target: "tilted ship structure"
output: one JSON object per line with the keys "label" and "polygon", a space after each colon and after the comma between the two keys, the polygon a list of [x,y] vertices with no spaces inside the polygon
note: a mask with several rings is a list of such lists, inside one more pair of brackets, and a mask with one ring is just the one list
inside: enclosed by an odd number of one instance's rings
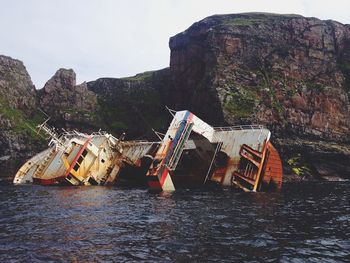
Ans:
{"label": "tilted ship structure", "polygon": [[[87,135],[76,131],[62,133],[58,135],[44,123],[38,127],[45,131],[50,137],[49,148],[31,158],[19,169],[14,179],[14,184],[32,183],[43,185],[112,185],[116,183],[117,176],[121,176],[123,182],[123,175],[122,171],[124,167],[136,167],[134,173],[138,174],[143,169],[142,162],[147,161],[147,156],[155,150],[158,144],[144,141],[124,141],[104,132],[98,132]],[[131,175],[129,179],[133,179]]]}
{"label": "tilted ship structure", "polygon": [[32,183],[44,185],[127,185],[131,186],[148,185],[149,189],[168,191],[183,187],[198,187],[206,184],[213,183],[228,187],[235,187],[247,191],[262,191],[279,190],[282,186],[282,164],[278,153],[270,141],[271,134],[269,130],[259,125],[253,125],[226,127],[213,127],[206,123],[190,112],[184,111],[173,112],[173,119],[166,133],[160,142],[134,141],[124,141],[104,132],[93,133],[89,135],[74,131],[58,135],[44,123],[39,128],[45,131],[50,137],[49,148],[28,160],[18,171],[14,179],[14,184]]}

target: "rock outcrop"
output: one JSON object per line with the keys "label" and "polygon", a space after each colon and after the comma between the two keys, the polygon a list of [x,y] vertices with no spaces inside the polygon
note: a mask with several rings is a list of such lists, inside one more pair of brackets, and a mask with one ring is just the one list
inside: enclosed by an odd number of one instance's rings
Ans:
{"label": "rock outcrop", "polygon": [[[283,157],[286,173],[295,175],[298,179],[313,176],[324,178],[330,176],[350,178],[350,101],[350,25],[345,25],[331,20],[323,21],[316,18],[307,18],[297,15],[281,15],[261,13],[244,13],[246,14],[217,15],[206,18],[194,24],[187,30],[171,38],[169,44],[171,51],[170,68],[139,74],[133,77],[119,79],[105,78],[79,85],[75,84],[75,73],[71,70],[60,69],[46,84],[44,88],[36,92],[22,64],[17,61],[5,62],[1,60],[0,93],[5,99],[7,105],[13,105],[25,115],[36,115],[31,109],[36,106],[43,108],[52,118],[52,124],[58,127],[73,128],[90,131],[102,128],[117,135],[126,131],[130,138],[146,138],[153,139],[152,127],[163,132],[171,118],[164,109],[165,105],[177,110],[188,109],[212,125],[227,125],[261,123],[269,127],[273,132],[273,139]],[[11,89],[13,81],[20,83],[15,85],[17,91]],[[8,122],[9,118],[2,117],[1,122]],[[24,98],[14,95],[27,94]],[[9,130],[15,130],[8,124]],[[7,156],[1,152],[0,156]]]}
{"label": "rock outcrop", "polygon": [[40,107],[52,118],[51,122],[58,128],[77,128],[88,131],[99,129],[100,123],[100,119],[98,113],[99,108],[97,102],[97,98],[96,94],[88,89],[86,82],[76,86],[76,73],[71,69],[59,69],[55,74],[45,85],[42,89],[38,91],[39,101]]}
{"label": "rock outcrop", "polygon": [[167,103],[168,91],[173,89],[170,80],[170,73],[168,68],[163,70],[146,72],[138,74],[136,76],[119,79],[107,78],[103,78],[87,83],[89,89],[97,94],[99,107],[99,115],[103,120],[103,127],[108,130],[118,134],[126,132],[126,139],[149,139],[157,140],[152,129],[165,131],[167,128],[171,117],[165,109]]}
{"label": "rock outcrop", "polygon": [[189,108],[213,123],[223,120],[226,124],[262,123],[270,128],[283,155],[286,169],[304,175],[310,173],[323,175],[324,171],[349,178],[349,167],[344,167],[343,163],[349,163],[350,105],[349,101],[350,89],[350,27],[331,20],[326,21],[294,15],[281,15],[257,13],[212,16],[194,24],[186,31],[175,36],[170,39],[171,56],[170,67],[173,79],[177,88],[176,93],[187,99],[175,101],[175,105]]}
{"label": "rock outcrop", "polygon": [[350,27],[333,21],[324,21],[314,18],[306,18],[295,15],[286,16],[267,14],[240,14],[236,15],[213,16],[196,23],[187,30],[170,39],[171,57],[171,69],[179,87],[185,92],[192,91],[187,103],[196,110],[203,111],[203,103],[197,99],[205,92],[212,92],[208,104],[217,108],[218,102],[225,120],[229,124],[244,122],[257,122],[281,129],[297,132],[301,135],[310,134],[327,138],[346,138],[350,130],[349,79]]}
{"label": "rock outcrop", "polygon": [[40,138],[37,137],[31,129],[31,127],[35,127],[37,100],[37,96],[35,88],[25,67],[21,61],[13,59],[9,57],[0,55],[0,168],[3,172],[3,165],[11,166],[23,158],[27,158],[37,152],[42,144]]}
{"label": "rock outcrop", "polygon": [[[171,58],[167,76],[162,80],[163,86],[156,86],[158,76],[153,73],[153,91],[160,95],[161,103],[175,109],[189,109],[213,125],[227,125],[261,123],[267,126],[273,131],[275,143],[279,148],[285,161],[286,172],[295,173],[304,177],[311,173],[322,176],[326,173],[349,178],[349,167],[343,164],[349,162],[350,105],[349,101],[350,83],[350,26],[333,21],[324,21],[314,18],[307,18],[297,15],[280,15],[260,13],[243,14],[211,16],[194,24],[188,29],[170,39]],[[108,88],[108,94],[116,94],[126,86],[130,86],[135,93],[137,89],[125,80],[121,79],[107,82],[100,80],[89,83],[89,88],[95,91],[97,86],[102,90]],[[150,86],[150,82],[140,79],[137,83],[138,88]]]}
{"label": "rock outcrop", "polygon": [[36,105],[36,93],[35,88],[27,71],[25,67],[21,61],[5,56],[0,55],[0,98],[3,106],[6,103],[8,107],[32,112]]}

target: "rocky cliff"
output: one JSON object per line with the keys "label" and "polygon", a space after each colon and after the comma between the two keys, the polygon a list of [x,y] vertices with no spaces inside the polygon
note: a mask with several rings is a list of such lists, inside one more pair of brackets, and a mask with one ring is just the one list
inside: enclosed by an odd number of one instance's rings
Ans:
{"label": "rocky cliff", "polygon": [[63,128],[67,129],[72,128],[78,128],[87,132],[97,130],[100,128],[101,124],[100,117],[97,113],[99,110],[96,94],[88,89],[86,83],[76,85],[76,73],[71,69],[59,69],[51,79],[47,81],[43,88],[38,91],[38,95],[39,105],[43,111],[51,117],[51,123],[55,125],[56,128]]}
{"label": "rocky cliff", "polygon": [[[280,15],[260,13],[246,13],[248,14],[220,15],[208,17],[194,24],[187,30],[171,38],[169,44],[171,51],[170,68],[141,74],[123,79],[107,78],[76,85],[74,71],[61,69],[48,81],[43,89],[35,91],[22,63],[5,57],[0,60],[0,93],[2,100],[2,123],[6,123],[7,132],[13,133],[18,122],[12,120],[5,112],[13,108],[19,111],[21,118],[35,116],[34,108],[39,106],[49,113],[55,126],[84,130],[105,129],[117,135],[124,131],[132,138],[154,138],[151,129],[165,130],[170,118],[164,109],[165,105],[177,110],[188,109],[212,125],[225,125],[261,123],[273,130],[273,139],[282,154],[286,174],[293,174],[298,178],[308,177],[312,173],[315,177],[328,176],[350,177],[350,102],[350,25],[344,25],[334,21],[326,21],[294,15]],[[17,149],[9,152],[10,144],[2,141],[18,142],[17,138],[9,137],[2,128],[1,134],[3,149],[0,156],[16,155]],[[31,136],[22,130],[18,132],[25,137]],[[21,140],[18,145],[25,146]]]}
{"label": "rocky cliff", "polygon": [[285,16],[266,14],[241,14],[238,15],[213,16],[196,23],[187,30],[170,39],[171,57],[171,69],[179,87],[185,92],[192,90],[187,102],[200,111],[204,108],[200,99],[208,91],[214,93],[207,97],[209,105],[219,106],[225,121],[231,124],[238,122],[259,122],[264,124],[298,132],[302,135],[309,134],[326,137],[345,139],[349,132],[350,122],[349,94],[350,34],[350,27],[333,21],[322,21],[315,18],[307,18],[293,15]]}
{"label": "rocky cliff", "polygon": [[350,103],[349,105],[350,79],[350,26],[333,21],[324,21],[314,18],[307,18],[297,15],[248,14],[211,16],[193,25],[187,30],[170,39],[171,56],[170,67],[173,79],[177,87],[176,93],[181,93],[187,100],[175,100],[175,105],[190,108],[206,119],[214,123],[222,120],[227,124],[250,123],[263,123],[274,131],[274,137],[286,161],[286,167],[290,166],[296,174],[306,174],[310,171],[314,174],[334,173],[349,177],[349,169],[342,165],[349,161]]}
{"label": "rocky cliff", "polygon": [[100,79],[87,83],[89,90],[93,91],[97,96],[99,107],[98,115],[103,119],[103,128],[120,134],[126,132],[127,139],[149,139],[157,140],[152,129],[164,131],[166,130],[172,118],[165,109],[167,102],[168,93],[174,88],[170,80],[170,69],[164,69],[157,71],[152,71],[139,74],[135,76],[121,79],[105,78]]}
{"label": "rocky cliff", "polygon": [[0,169],[3,169],[3,165],[12,167],[15,163],[32,155],[40,148],[41,141],[40,137],[37,137],[30,127],[34,126],[37,118],[36,112],[37,102],[36,90],[22,62],[6,56],[0,56]]}

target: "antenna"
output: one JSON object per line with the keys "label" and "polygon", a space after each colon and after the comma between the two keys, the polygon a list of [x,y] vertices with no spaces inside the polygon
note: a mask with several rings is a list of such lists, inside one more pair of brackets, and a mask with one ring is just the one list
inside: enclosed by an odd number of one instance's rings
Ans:
{"label": "antenna", "polygon": [[34,128],[29,124],[26,122],[25,121],[25,125],[38,135],[44,139],[48,139],[46,138],[42,135],[38,132],[40,131]]}
{"label": "antenna", "polygon": [[167,106],[165,105],[166,108],[173,117],[174,117],[177,111],[171,109]]}
{"label": "antenna", "polygon": [[[153,128],[147,121],[140,113],[137,107],[135,106],[137,105],[133,105],[132,109],[136,112],[141,119],[155,134],[161,141],[162,139],[163,138],[159,135],[163,135],[163,136],[165,135],[161,133],[154,130]],[[167,109],[170,111],[171,111],[168,107]],[[174,116],[173,113],[172,115]]]}
{"label": "antenna", "polygon": [[[46,127],[47,122],[52,118],[41,109],[39,108],[37,109],[41,112],[47,117],[45,121],[41,124],[37,125],[38,130],[37,131],[38,135],[41,130],[42,129],[43,129],[45,125]],[[50,133],[49,135],[52,137]]]}
{"label": "antenna", "polygon": [[164,137],[166,135],[157,131],[152,128],[152,130],[159,139],[160,140],[164,139],[160,136],[162,136]]}
{"label": "antenna", "polygon": [[47,118],[49,118],[51,117],[42,110],[43,109],[38,108],[38,110],[44,114]]}
{"label": "antenna", "polygon": [[42,110],[39,108],[38,108],[47,118],[44,122],[38,125],[37,126],[38,129],[37,132],[38,135],[41,130],[42,130],[50,137],[52,142],[57,146],[55,147],[63,146],[63,142],[62,142],[57,134],[56,135],[55,129],[48,126],[47,123],[51,118],[51,117]]}

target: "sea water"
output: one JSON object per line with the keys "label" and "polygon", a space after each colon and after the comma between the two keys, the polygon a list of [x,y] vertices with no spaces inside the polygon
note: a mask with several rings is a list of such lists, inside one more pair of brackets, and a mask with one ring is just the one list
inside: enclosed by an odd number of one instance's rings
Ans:
{"label": "sea water", "polygon": [[146,189],[121,189],[114,187],[53,187],[0,185],[0,262],[350,262],[350,182],[311,182],[303,183],[285,184],[282,193],[250,193],[238,192],[231,189],[184,189],[169,193],[160,193],[150,192]]}

